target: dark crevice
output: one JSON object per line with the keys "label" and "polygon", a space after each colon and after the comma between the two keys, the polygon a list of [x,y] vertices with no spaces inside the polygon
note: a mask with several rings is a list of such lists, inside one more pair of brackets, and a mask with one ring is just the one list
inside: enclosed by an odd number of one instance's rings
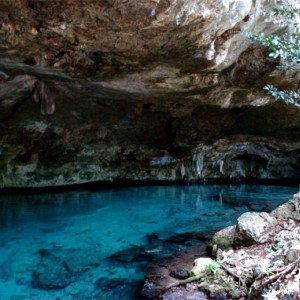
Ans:
{"label": "dark crevice", "polygon": [[182,148],[175,145],[174,141],[176,137],[176,131],[175,126],[174,124],[177,119],[174,117],[170,117],[166,122],[165,127],[165,131],[167,139],[168,149],[170,155],[174,158],[181,158],[185,156],[186,154],[185,152]]}
{"label": "dark crevice", "polygon": [[31,95],[29,95],[29,96],[18,102],[14,105],[11,108],[11,112],[6,115],[3,117],[1,118],[0,116],[0,122],[4,122],[8,121],[13,118],[13,117],[19,108],[30,98],[31,98]]}

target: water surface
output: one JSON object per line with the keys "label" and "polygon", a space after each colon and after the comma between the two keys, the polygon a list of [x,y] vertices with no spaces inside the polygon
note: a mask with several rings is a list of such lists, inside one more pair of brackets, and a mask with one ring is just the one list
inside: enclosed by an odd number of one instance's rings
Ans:
{"label": "water surface", "polygon": [[150,261],[201,242],[192,238],[187,242],[177,237],[187,232],[208,232],[234,224],[239,216],[245,211],[270,211],[290,198],[299,190],[295,187],[256,185],[190,185],[188,186],[163,186],[133,187],[114,189],[106,189],[97,191],[79,190],[60,193],[24,195],[0,195],[0,283],[1,299],[63,299],[133,299],[137,295],[135,290],[142,279],[146,264]]}

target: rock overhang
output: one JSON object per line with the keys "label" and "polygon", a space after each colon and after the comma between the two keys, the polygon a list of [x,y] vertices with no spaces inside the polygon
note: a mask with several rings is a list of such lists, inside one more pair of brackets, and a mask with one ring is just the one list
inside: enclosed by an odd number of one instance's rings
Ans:
{"label": "rock overhang", "polygon": [[[179,179],[188,180],[203,179],[197,172],[200,162],[210,167],[203,167],[205,178],[256,176],[250,169],[262,158],[258,173],[264,178],[297,177],[297,149],[299,141],[299,112],[295,109],[273,101],[261,90],[265,84],[272,83],[285,87],[296,87],[298,83],[297,73],[287,76],[276,70],[278,62],[268,59],[266,50],[249,42],[239,31],[276,31],[275,25],[265,21],[264,12],[273,4],[268,1],[252,1],[244,0],[211,2],[194,0],[186,1],[81,1],[77,0],[44,2],[40,1],[22,0],[9,4],[3,0],[0,4],[4,8],[1,13],[3,36],[1,49],[0,70],[1,92],[0,96],[3,169],[3,186],[12,185],[16,177],[22,182],[15,185],[37,185],[39,174],[48,178],[44,184],[65,184],[97,180],[112,180],[116,178],[174,180]],[[148,168],[152,160],[170,154],[173,168],[169,166]],[[204,155],[196,164],[195,170],[189,171],[194,154],[204,153],[200,147],[209,147],[211,155]],[[286,165],[282,172],[274,169],[275,160]],[[239,143],[244,145],[245,150],[239,153],[235,148]],[[267,154],[271,157],[266,164],[264,159]],[[264,146],[253,150],[261,141]],[[55,172],[48,175],[48,168]]]}

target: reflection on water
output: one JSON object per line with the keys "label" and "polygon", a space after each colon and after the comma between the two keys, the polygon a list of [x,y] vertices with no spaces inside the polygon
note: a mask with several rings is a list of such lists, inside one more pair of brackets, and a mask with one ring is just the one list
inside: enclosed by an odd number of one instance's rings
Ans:
{"label": "reflection on water", "polygon": [[105,207],[105,198],[96,199],[95,197],[90,197],[91,193],[88,191],[83,190],[81,191],[74,191],[62,193],[44,194],[46,193],[27,195],[14,195],[10,194],[6,195],[0,195],[0,226],[14,226],[21,222],[28,222],[33,221],[55,219],[64,216],[69,216],[81,214],[86,214],[92,211]]}
{"label": "reflection on water", "polygon": [[185,235],[186,232],[205,232],[218,229],[235,223],[237,218],[245,211],[270,211],[291,197],[298,189],[294,187],[251,185],[192,185],[188,186],[169,186],[133,187],[96,191],[80,190],[61,193],[25,195],[0,195],[0,281],[1,299],[86,299],[94,297],[96,299],[132,299],[134,287],[138,286],[143,277],[144,268],[149,260],[168,255],[189,245],[196,245],[204,242],[203,235]]}

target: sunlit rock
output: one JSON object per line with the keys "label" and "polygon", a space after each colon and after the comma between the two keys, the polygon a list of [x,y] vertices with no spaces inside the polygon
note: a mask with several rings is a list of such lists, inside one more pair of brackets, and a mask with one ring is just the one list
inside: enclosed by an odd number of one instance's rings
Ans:
{"label": "sunlit rock", "polygon": [[270,239],[272,232],[270,229],[278,223],[275,218],[264,212],[260,213],[252,212],[247,212],[238,218],[237,226],[236,228],[237,240],[241,241],[241,242],[246,244],[263,243],[267,242],[269,238]]}

